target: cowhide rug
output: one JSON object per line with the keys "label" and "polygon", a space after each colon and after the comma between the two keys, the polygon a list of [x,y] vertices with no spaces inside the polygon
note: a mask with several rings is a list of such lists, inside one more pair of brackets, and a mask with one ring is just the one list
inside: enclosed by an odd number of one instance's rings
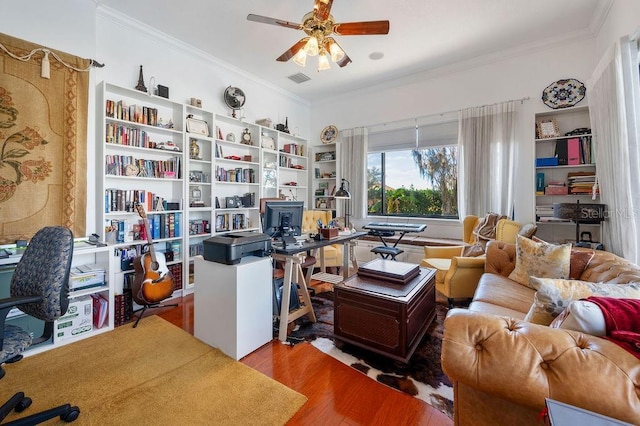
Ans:
{"label": "cowhide rug", "polygon": [[305,319],[299,319],[299,327],[290,334],[292,338],[310,341],[315,347],[342,362],[360,371],[375,380],[422,400],[453,418],[453,388],[448,378],[442,371],[440,361],[443,322],[447,312],[446,305],[438,303],[436,319],[432,323],[407,365],[345,343],[340,350],[333,343],[333,292],[324,292],[312,297],[312,301],[318,322],[312,323]]}

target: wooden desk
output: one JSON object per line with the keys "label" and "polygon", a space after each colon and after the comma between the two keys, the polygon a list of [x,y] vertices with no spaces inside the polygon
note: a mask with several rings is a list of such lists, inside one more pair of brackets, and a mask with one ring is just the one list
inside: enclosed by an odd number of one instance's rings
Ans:
{"label": "wooden desk", "polygon": [[350,251],[348,246],[350,242],[366,234],[366,232],[358,232],[347,235],[342,235],[335,238],[318,241],[314,240],[300,244],[283,246],[273,245],[273,249],[272,258],[285,261],[284,270],[285,272],[283,284],[283,292],[281,300],[281,305],[279,331],[278,338],[281,342],[286,342],[287,336],[287,324],[300,317],[308,314],[312,322],[316,321],[308,291],[307,284],[312,279],[312,268],[310,268],[306,279],[299,280],[300,292],[304,302],[305,306],[293,312],[289,312],[289,305],[292,279],[301,272],[300,264],[302,260],[300,256],[308,251],[312,251],[321,250],[321,256],[323,256],[322,249],[326,246],[336,244],[343,244],[343,264],[342,279],[348,279],[349,255]]}

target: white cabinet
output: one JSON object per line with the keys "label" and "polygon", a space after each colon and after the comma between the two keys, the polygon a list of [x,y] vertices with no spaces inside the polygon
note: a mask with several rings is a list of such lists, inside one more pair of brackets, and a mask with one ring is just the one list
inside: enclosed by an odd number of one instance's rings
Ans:
{"label": "white cabinet", "polygon": [[[86,239],[75,239],[72,263],[72,268],[89,264],[91,268],[100,269],[105,272],[103,283],[89,286],[79,286],[77,290],[70,289],[69,296],[70,307],[65,315],[54,322],[54,334],[52,340],[30,347],[25,351],[25,355],[31,355],[49,350],[112,330],[114,326],[114,313],[113,268],[109,247],[97,247],[86,243]],[[15,245],[1,246],[15,254],[7,258],[0,259],[0,297],[9,297],[9,285],[14,270],[21,257]],[[7,323],[19,326],[30,332],[33,337],[39,337],[42,333],[44,326],[44,322],[14,309],[8,314]],[[99,328],[93,325],[93,308],[92,294],[106,300],[107,316],[106,322]]]}
{"label": "white cabinet", "polygon": [[336,199],[332,196],[339,187],[338,174],[338,158],[339,160],[338,146],[336,143],[332,143],[313,147],[312,158],[311,191],[311,208],[329,210],[333,211],[335,217],[336,205]]}
{"label": "white cabinet", "polygon": [[195,277],[197,284],[194,295],[194,336],[237,360],[272,340],[273,334],[272,322],[273,314],[272,266],[270,257],[257,257],[250,256],[242,258],[236,266],[207,261],[200,257],[195,257]]}
{"label": "white cabinet", "polygon": [[[538,226],[537,236],[547,241],[557,242],[576,241],[576,221],[559,221],[553,217],[553,204],[561,203],[599,203],[599,198],[593,201],[591,195],[596,171],[594,143],[590,132],[589,107],[573,107],[565,109],[536,114],[536,136],[535,140],[536,154],[535,180],[536,184],[536,219]],[[593,240],[599,240],[601,227],[597,224],[580,224],[580,230],[592,233]],[[541,126],[548,137],[540,133]],[[566,134],[583,128],[575,134]]]}

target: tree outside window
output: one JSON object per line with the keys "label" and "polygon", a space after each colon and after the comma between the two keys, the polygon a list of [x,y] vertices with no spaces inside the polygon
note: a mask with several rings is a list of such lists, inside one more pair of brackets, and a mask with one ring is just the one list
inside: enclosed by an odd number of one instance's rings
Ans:
{"label": "tree outside window", "polygon": [[368,192],[368,211],[369,215],[424,217],[457,218],[457,145],[447,145],[447,146],[408,150],[377,152],[368,154],[367,174]]}

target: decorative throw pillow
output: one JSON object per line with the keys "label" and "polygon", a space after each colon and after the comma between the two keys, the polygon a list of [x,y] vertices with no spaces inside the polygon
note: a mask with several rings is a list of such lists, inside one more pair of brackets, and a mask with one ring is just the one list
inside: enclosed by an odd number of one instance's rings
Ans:
{"label": "decorative throw pillow", "polygon": [[569,277],[570,267],[570,262],[571,244],[557,245],[550,244],[540,240],[537,241],[518,235],[516,237],[516,260],[515,267],[508,278],[525,286],[529,285],[529,280],[532,276],[548,278],[565,278]]}
{"label": "decorative throw pillow", "polygon": [[536,232],[537,231],[537,227],[538,226],[533,223],[528,223],[524,225],[523,225],[518,233],[518,235],[520,235],[527,238],[532,238]]}
{"label": "decorative throw pillow", "polygon": [[531,277],[530,286],[536,290],[533,303],[524,320],[529,322],[546,325],[550,325],[554,318],[558,316],[572,301],[586,298],[592,295],[607,296],[607,297],[640,299],[640,283],[622,284],[614,284],[596,283],[574,280]]}
{"label": "decorative throw pillow", "polygon": [[606,325],[604,316],[601,309],[595,303],[584,300],[573,301],[551,322],[550,327],[572,330],[595,336],[606,336]]}
{"label": "decorative throw pillow", "polygon": [[476,244],[464,246],[462,250],[462,257],[476,257],[484,255],[485,253],[484,247],[481,244],[477,243]]}

